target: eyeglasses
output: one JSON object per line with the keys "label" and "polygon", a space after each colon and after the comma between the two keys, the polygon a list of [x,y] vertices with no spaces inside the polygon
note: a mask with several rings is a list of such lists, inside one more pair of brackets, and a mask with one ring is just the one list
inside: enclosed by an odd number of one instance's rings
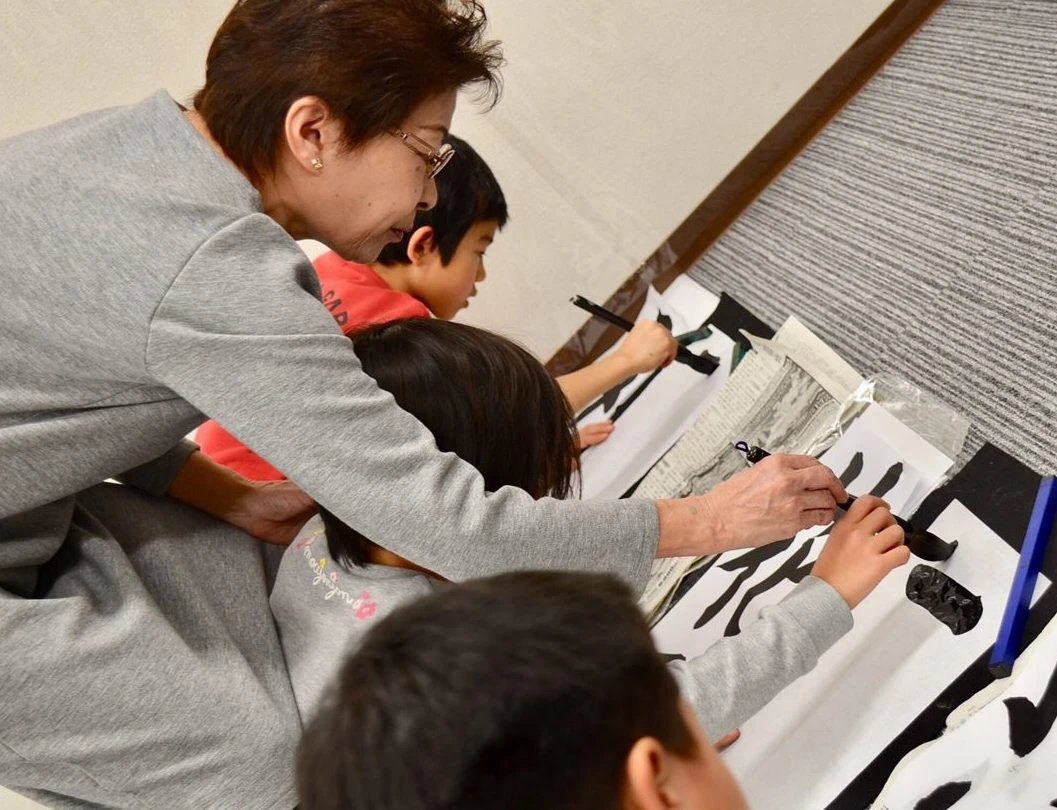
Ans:
{"label": "eyeglasses", "polygon": [[[428,143],[414,135],[398,129],[390,133],[401,140],[403,144],[422,159],[428,167],[428,179],[434,179],[450,161],[456,152],[450,143],[443,143],[439,150],[434,150]],[[418,142],[426,151],[422,151],[411,142]]]}

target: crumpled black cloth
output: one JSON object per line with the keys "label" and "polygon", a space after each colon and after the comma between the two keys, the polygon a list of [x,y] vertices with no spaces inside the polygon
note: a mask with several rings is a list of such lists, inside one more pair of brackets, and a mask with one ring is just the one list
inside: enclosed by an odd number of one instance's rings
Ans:
{"label": "crumpled black cloth", "polygon": [[955,636],[973,629],[982,617],[982,599],[948,576],[943,572],[930,566],[917,564],[909,575],[906,586],[906,596],[912,602],[924,608],[935,618],[951,629]]}

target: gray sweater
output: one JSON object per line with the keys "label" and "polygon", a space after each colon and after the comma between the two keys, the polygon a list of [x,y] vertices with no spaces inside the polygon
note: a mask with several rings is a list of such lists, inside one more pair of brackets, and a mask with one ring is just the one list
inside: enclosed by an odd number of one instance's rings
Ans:
{"label": "gray sweater", "polygon": [[[331,561],[321,520],[314,517],[284,554],[270,598],[300,715],[306,723],[318,709],[322,697],[347,654],[355,650],[371,627],[398,607],[445,585],[423,574],[407,569],[374,565],[345,569]],[[790,683],[813,668],[819,657],[852,627],[851,612],[841,596],[823,580],[808,576],[778,604],[763,609],[758,620],[749,624],[741,634],[716,643],[701,656],[688,660],[668,664],[710,738],[715,740],[747,720]]]}
{"label": "gray sweater", "polygon": [[[614,572],[639,585],[644,584],[657,540],[657,513],[651,502],[538,502],[516,488],[486,494],[479,473],[453,455],[437,452],[431,435],[361,371],[352,347],[321,303],[314,270],[294,240],[266,215],[256,190],[196,133],[168,94],[160,93],[137,105],[98,112],[0,143],[0,342],[0,518],[43,505],[162,456],[207,416],[214,418],[346,522],[402,556],[412,557],[451,580],[523,567],[595,568]],[[177,463],[158,462],[164,474],[151,479],[160,490]]]}

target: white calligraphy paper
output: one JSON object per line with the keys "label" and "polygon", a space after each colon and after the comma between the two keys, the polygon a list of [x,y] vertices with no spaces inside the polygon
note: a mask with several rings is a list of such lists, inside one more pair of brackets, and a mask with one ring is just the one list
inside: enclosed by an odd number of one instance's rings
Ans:
{"label": "white calligraphy paper", "polygon": [[908,754],[896,769],[874,806],[875,810],[916,810],[920,807],[942,810],[952,806],[960,810],[998,810],[1006,808],[1045,808],[1057,806],[1057,732],[1053,720],[1057,713],[1057,622],[1055,618],[1017,661],[1012,676],[989,687],[962,707],[952,713],[947,734]]}
{"label": "white calligraphy paper", "polygon": [[[723,755],[739,779],[753,810],[820,810],[836,797],[847,784],[954,679],[993,643],[1019,555],[958,503],[954,501],[930,529],[945,540],[960,540],[958,551],[947,561],[933,564],[983,599],[983,615],[975,629],[958,636],[904,596],[907,575],[917,560],[889,575],[854,612],[855,627],[822,657],[816,669],[786,689],[741,728],[742,738]],[[712,641],[730,631],[730,617],[739,609],[742,623],[753,620],[763,606],[777,603],[794,585],[784,580],[742,603],[746,594],[777,571],[810,542],[809,550],[796,559],[795,571],[803,572],[820,550],[823,539],[806,532],[787,545],[779,558],[770,559],[741,583],[721,611],[695,629],[706,611],[718,604],[744,570],[727,564],[746,552],[724,553],[653,630],[658,647],[663,653],[702,654]],[[934,449],[902,443],[898,454],[879,436],[854,425],[821,459],[839,473],[848,469],[857,454],[862,453],[862,469],[848,487],[855,494],[873,490],[888,475],[890,487],[885,495],[896,509],[914,496],[922,477],[912,462],[928,467]],[[894,483],[891,471],[900,463],[904,465]]]}
{"label": "white calligraphy paper", "polygon": [[[710,375],[704,375],[680,363],[673,363],[656,375],[615,422],[615,429],[607,441],[584,451],[581,458],[581,498],[618,498],[638,481],[682,435],[708,406],[729,376],[734,344],[733,339],[714,329],[711,336],[687,347],[696,355],[708,351],[720,359],[719,367]],[[637,320],[656,320],[659,312],[671,319],[671,331],[677,335],[699,328],[714,311],[720,299],[691,280],[680,277],[661,296],[651,287]],[[618,394],[607,400],[607,407],[596,407],[582,414],[577,426],[608,419],[651,377],[652,372],[638,375],[621,388]],[[615,351],[623,343],[623,338],[610,351]]]}

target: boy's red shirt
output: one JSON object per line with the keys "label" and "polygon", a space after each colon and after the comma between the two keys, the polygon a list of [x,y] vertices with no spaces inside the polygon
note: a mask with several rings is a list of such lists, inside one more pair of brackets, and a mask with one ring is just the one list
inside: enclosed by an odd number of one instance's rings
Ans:
{"label": "boy's red shirt", "polygon": [[[323,303],[335,318],[344,333],[348,334],[370,325],[412,317],[430,317],[431,313],[425,305],[410,295],[393,289],[369,266],[344,260],[331,251],[315,259],[314,264],[320,282]],[[199,427],[195,435],[195,440],[203,452],[216,462],[236,471],[248,479],[260,481],[284,480],[286,476],[239,441],[211,419]]]}

